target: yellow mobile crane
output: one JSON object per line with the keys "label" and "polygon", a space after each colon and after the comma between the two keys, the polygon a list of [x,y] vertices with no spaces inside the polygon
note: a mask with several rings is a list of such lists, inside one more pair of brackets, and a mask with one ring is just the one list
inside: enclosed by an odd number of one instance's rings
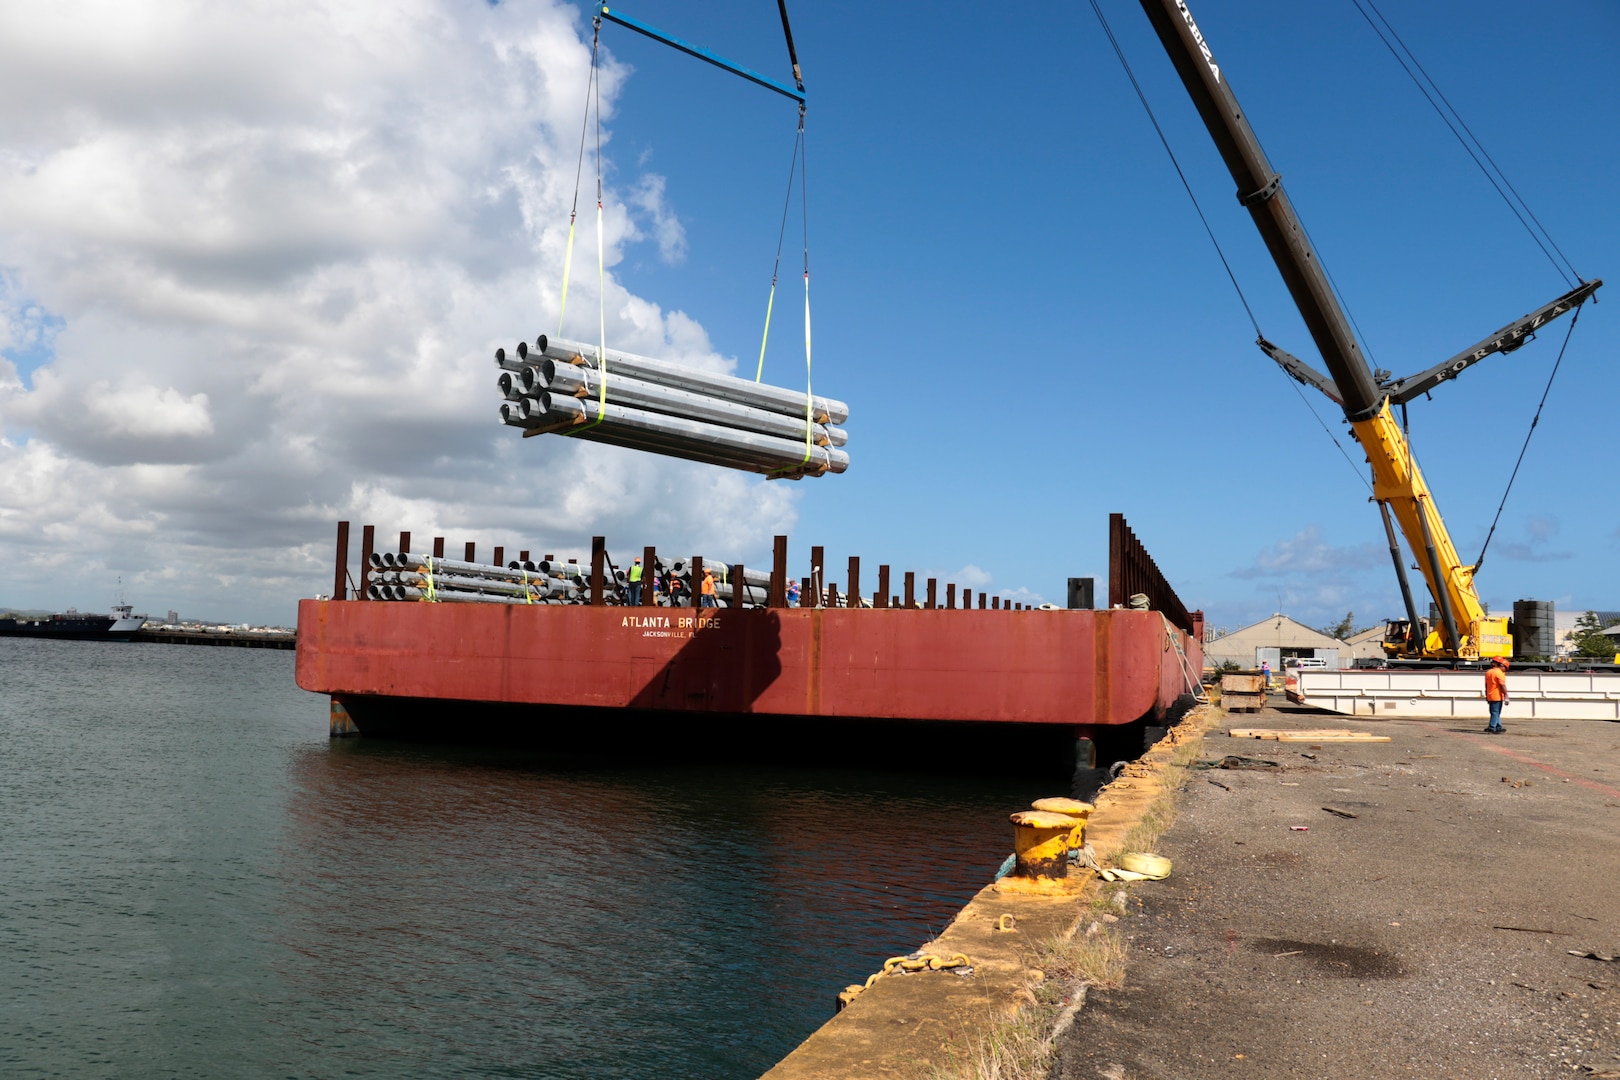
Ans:
{"label": "yellow mobile crane", "polygon": [[[1551,320],[1582,305],[1603,284],[1600,280],[1587,281],[1442,363],[1402,380],[1370,369],[1295,211],[1261,148],[1205,38],[1183,0],[1140,0],[1236,183],[1238,201],[1248,209],[1328,369],[1327,377],[1261,337],[1257,343],[1292,377],[1319,390],[1340,405],[1371,466],[1373,498],[1379,506],[1408,617],[1390,623],[1384,649],[1394,656],[1462,659],[1512,655],[1507,618],[1487,614],[1473,582],[1477,566],[1462,563],[1392,408],[1427,392],[1493,353],[1514,351]],[[1431,629],[1417,614],[1395,530],[1396,524],[1414,553],[1441,615],[1440,625]]]}

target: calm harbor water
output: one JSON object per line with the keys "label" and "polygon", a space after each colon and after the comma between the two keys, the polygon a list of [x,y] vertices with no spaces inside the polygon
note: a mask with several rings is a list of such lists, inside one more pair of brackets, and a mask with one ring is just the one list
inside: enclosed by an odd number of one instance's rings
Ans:
{"label": "calm harbor water", "polygon": [[498,750],[326,738],[326,700],[294,687],[290,652],[0,639],[0,1074],[9,1077],[331,1076],[756,1077],[830,1016],[835,992],[934,934],[991,875],[1008,848],[1006,813],[1045,793],[1040,782],[854,770],[673,766]]}

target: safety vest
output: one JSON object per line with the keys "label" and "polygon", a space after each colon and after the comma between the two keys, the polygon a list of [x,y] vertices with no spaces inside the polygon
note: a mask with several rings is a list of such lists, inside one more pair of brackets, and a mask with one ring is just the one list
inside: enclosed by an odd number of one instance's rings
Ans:
{"label": "safety vest", "polygon": [[642,579],[643,567],[641,563],[634,563],[630,569],[629,574],[629,581],[632,583],[640,583]]}
{"label": "safety vest", "polygon": [[1485,679],[1485,696],[1488,701],[1501,701],[1507,698],[1506,675],[1498,668],[1493,667],[1486,672]]}
{"label": "safety vest", "polygon": [[706,573],[702,583],[702,594],[707,595],[715,595],[715,583],[712,576]]}

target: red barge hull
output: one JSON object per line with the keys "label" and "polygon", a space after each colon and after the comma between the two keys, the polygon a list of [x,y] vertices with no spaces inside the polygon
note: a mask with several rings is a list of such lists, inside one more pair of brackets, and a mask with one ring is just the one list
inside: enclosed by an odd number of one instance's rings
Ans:
{"label": "red barge hull", "polygon": [[403,699],[712,714],[1114,727],[1164,716],[1202,667],[1200,644],[1154,611],[1070,610],[744,609],[697,613],[688,609],[401,603],[305,600],[300,603],[296,674],[298,686],[337,699]]}
{"label": "red barge hull", "polygon": [[[346,600],[347,523],[340,523],[334,598],[300,602],[295,671],[299,687],[332,697],[332,732],[484,739],[515,738],[565,749],[586,744],[611,747],[648,736],[663,748],[740,746],[774,733],[861,729],[863,751],[885,736],[903,754],[943,743],[1062,745],[1085,737],[1135,756],[1141,731],[1189,700],[1202,668],[1202,614],[1186,610],[1119,514],[1110,515],[1109,606],[1092,611],[1087,580],[1070,610],[1005,607],[956,607],[954,585],[939,608],[932,580],[924,603],[914,603],[912,575],[906,575],[905,603],[887,595],[888,566],[881,567],[874,607],[839,606],[835,589],[827,589],[828,606],[787,607],[786,537],[777,537],[769,606],[713,608],[627,606],[608,602],[604,541],[594,541],[589,604],[419,603]],[[359,594],[364,595],[375,530],[366,526]],[[811,549],[815,577],[805,579],[805,595],[820,595],[821,549]],[[917,725],[929,725],[934,735],[918,739]]]}

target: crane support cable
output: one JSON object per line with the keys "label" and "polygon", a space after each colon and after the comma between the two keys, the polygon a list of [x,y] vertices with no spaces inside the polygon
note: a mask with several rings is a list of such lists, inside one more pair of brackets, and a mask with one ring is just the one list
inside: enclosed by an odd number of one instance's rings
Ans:
{"label": "crane support cable", "polygon": [[[1150,104],[1097,0],[1090,0],[1092,8],[1110,44],[1174,167],[1254,329],[1258,339],[1264,340],[1264,334],[1225,254]],[[1371,489],[1369,481],[1291,377],[1288,381],[1362,483]]]}
{"label": "crane support cable", "polygon": [[1173,150],[1097,0],[1090,0],[1092,8],[1129,80],[1147,114],[1185,189],[1250,320],[1258,337],[1264,336],[1256,317],[1207,219]]}
{"label": "crane support cable", "polygon": [[1372,492],[1373,488],[1362,469],[1358,467],[1346,450],[1300,388],[1296,380],[1290,377],[1289,382],[1302,401],[1315,418],[1361,482]]}
{"label": "crane support cable", "polygon": [[[1419,90],[1556,270],[1571,285],[1570,274],[1578,281],[1585,281],[1481,142],[1373,0],[1350,0]],[[1378,17],[1376,22],[1363,6],[1363,2]]]}
{"label": "crane support cable", "polygon": [[1479,555],[1474,564],[1475,574],[1483,563],[1486,551],[1495,531],[1539,420],[1573,332],[1584,304],[1576,308],[1566,332],[1566,337],[1550,374],[1548,380],[1498,508]]}

